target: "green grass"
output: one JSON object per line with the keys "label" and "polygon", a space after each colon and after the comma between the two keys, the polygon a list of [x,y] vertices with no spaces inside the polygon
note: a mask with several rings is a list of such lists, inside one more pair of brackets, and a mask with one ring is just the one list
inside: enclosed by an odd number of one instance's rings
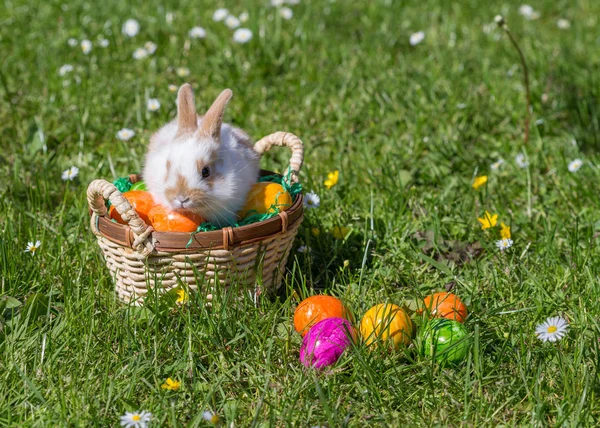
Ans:
{"label": "green grass", "polygon": [[[542,17],[530,22],[518,14],[519,2],[450,1],[306,1],[294,7],[294,19],[284,22],[266,2],[150,2],[128,5],[123,2],[31,2],[5,1],[0,8],[0,267],[1,295],[38,302],[3,312],[0,336],[0,426],[116,426],[125,411],[143,409],[153,413],[155,426],[203,426],[202,411],[215,411],[227,426],[392,426],[599,425],[600,281],[598,188],[600,156],[599,3],[591,0],[531,2]],[[192,82],[200,108],[206,107],[225,86],[235,91],[225,119],[247,130],[255,139],[279,129],[294,132],[306,143],[306,161],[301,177],[305,188],[321,195],[321,207],[308,212],[292,253],[282,291],[274,298],[262,298],[257,306],[238,289],[218,294],[212,307],[205,307],[203,294],[192,295],[188,307],[176,310],[150,304],[151,314],[121,305],[90,228],[85,193],[88,183],[99,176],[110,180],[139,170],[149,135],[175,114],[174,96],[167,85]],[[343,299],[359,320],[370,306],[386,301],[407,305],[451,283],[468,306],[472,348],[464,364],[444,369],[417,355],[414,349],[370,352],[359,344],[327,372],[307,371],[297,360],[301,339],[292,329],[292,315],[299,296],[328,292]],[[524,51],[530,70],[533,118],[530,143],[523,147],[524,90],[517,54],[499,30],[486,35],[482,27],[501,12]],[[211,19],[214,9],[224,5],[237,15],[247,9],[254,38],[246,45],[233,44],[230,30]],[[499,214],[499,219],[512,227],[514,246],[502,254],[494,245],[499,230],[482,231],[476,219],[486,210]],[[553,315],[566,316],[572,327],[567,337],[555,345],[538,341],[534,326]],[[450,260],[463,247],[479,243],[482,255],[463,264]],[[140,61],[132,59],[133,50],[149,40],[159,45],[155,55]],[[288,156],[282,149],[263,159],[263,167],[284,170]],[[128,17],[140,20],[141,33],[131,40],[121,35],[121,26]],[[69,36],[94,42],[90,56],[67,44]],[[329,191],[322,186],[328,171],[340,169],[340,183]],[[353,232],[343,242],[330,236],[333,226],[351,226]],[[159,387],[168,376],[182,381],[180,392],[166,392]],[[201,24],[209,35],[186,44],[189,28]],[[75,182],[62,182],[61,172],[74,164],[81,169]],[[474,175],[489,174],[489,183],[476,192],[470,187]],[[137,131],[129,142],[118,141],[114,134],[124,126]],[[409,46],[409,34],[422,29],[427,34],[422,44]],[[163,105],[157,113],[145,111],[148,97],[157,97]],[[526,152],[531,166],[521,170],[513,159],[519,152]],[[28,241],[43,242],[35,257],[23,252]],[[570,173],[566,165],[577,157],[585,161],[578,173]],[[76,70],[61,78],[57,70],[68,62]],[[496,173],[489,168],[500,156],[507,161]],[[559,30],[556,21],[568,17],[572,28]],[[190,68],[189,78],[176,77],[175,68]],[[312,247],[310,255],[294,251],[300,244]],[[106,49],[97,45],[100,34],[111,42]],[[164,20],[167,11],[175,14],[171,25]],[[429,230],[429,242],[417,238]]]}

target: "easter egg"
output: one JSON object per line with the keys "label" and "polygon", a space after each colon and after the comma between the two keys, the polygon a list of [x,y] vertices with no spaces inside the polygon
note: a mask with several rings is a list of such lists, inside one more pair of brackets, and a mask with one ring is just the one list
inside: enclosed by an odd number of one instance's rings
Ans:
{"label": "easter egg", "polygon": [[454,364],[463,360],[467,355],[469,348],[468,332],[463,324],[457,321],[443,318],[430,320],[421,331],[419,348],[422,355],[433,358],[438,362],[444,364]]}
{"label": "easter egg", "polygon": [[247,197],[245,206],[238,212],[238,216],[242,219],[250,215],[257,214],[261,215],[275,212],[276,210],[283,211],[287,210],[292,204],[292,197],[279,183],[261,182],[253,185]]}
{"label": "easter egg", "polygon": [[141,190],[145,191],[147,190],[145,182],[142,180],[140,181],[135,182],[137,183],[133,183],[130,189],[131,190]]}
{"label": "easter egg", "polygon": [[199,225],[206,220],[199,215],[187,210],[172,210],[162,205],[157,204],[152,208],[148,214],[151,226],[157,231],[162,232],[192,232],[196,231]]}
{"label": "easter egg", "polygon": [[462,322],[464,322],[468,314],[466,305],[453,293],[445,292],[441,292],[428,296],[424,300],[424,306],[429,315],[435,318],[445,318]]}
{"label": "easter egg", "polygon": [[[148,224],[149,220],[148,213],[155,204],[150,193],[140,190],[131,190],[122,194],[129,202],[143,221]],[[109,211],[109,216],[121,224],[128,224],[121,217],[121,216],[112,204]]]}
{"label": "easter egg", "polygon": [[320,321],[310,328],[308,332],[304,337],[300,352],[300,362],[307,367],[321,368],[334,364],[355,339],[356,335],[355,331],[351,323],[347,319],[341,318],[328,318]]}
{"label": "easter egg", "polygon": [[397,348],[401,345],[409,345],[413,331],[412,322],[406,312],[398,306],[394,304],[378,304],[369,309],[362,318],[359,329],[362,336],[367,346],[375,345],[381,342],[390,342],[393,348]]}
{"label": "easter egg", "polygon": [[294,315],[294,326],[296,330],[304,336],[313,325],[324,319],[331,318],[345,318],[351,320],[351,314],[341,301],[333,296],[321,295],[315,295],[303,300],[296,309]]}

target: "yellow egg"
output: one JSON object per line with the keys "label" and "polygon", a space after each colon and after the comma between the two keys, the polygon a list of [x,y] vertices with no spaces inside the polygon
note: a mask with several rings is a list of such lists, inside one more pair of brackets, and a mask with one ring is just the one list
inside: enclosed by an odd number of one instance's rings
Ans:
{"label": "yellow egg", "polygon": [[374,306],[366,312],[360,324],[360,332],[367,346],[375,345],[381,342],[386,342],[390,341],[394,348],[398,348],[401,344],[406,345],[410,343],[413,330],[412,322],[407,314],[398,306],[394,304],[380,304]]}
{"label": "yellow egg", "polygon": [[286,211],[292,204],[292,197],[279,183],[261,182],[254,185],[249,192],[245,206],[238,212],[239,217],[242,219],[249,215],[258,214],[265,214],[274,212],[278,207],[279,211]]}

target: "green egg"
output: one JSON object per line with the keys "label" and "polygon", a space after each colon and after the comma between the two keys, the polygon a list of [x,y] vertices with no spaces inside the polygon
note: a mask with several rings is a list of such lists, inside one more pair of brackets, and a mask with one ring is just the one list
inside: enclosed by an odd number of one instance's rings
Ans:
{"label": "green egg", "polygon": [[140,190],[145,191],[147,190],[145,182],[142,180],[135,183],[131,186],[130,190]]}
{"label": "green egg", "polygon": [[430,358],[435,358],[436,361],[444,365],[449,364],[456,364],[464,360],[468,353],[470,344],[468,331],[462,323],[456,321],[443,318],[430,320],[421,330],[420,339],[420,351],[423,356]]}

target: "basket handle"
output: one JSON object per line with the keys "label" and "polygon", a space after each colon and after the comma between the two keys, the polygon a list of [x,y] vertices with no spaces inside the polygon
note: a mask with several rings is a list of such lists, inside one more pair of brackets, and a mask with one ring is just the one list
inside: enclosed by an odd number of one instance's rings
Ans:
{"label": "basket handle", "polygon": [[255,143],[254,150],[261,155],[270,150],[274,145],[283,147],[287,147],[292,151],[292,155],[290,159],[291,183],[298,183],[298,174],[303,164],[304,152],[303,142],[294,134],[286,132],[276,132],[264,137]]}
{"label": "basket handle", "polygon": [[97,217],[107,216],[106,201],[109,200],[121,216],[122,219],[126,221],[133,234],[133,239],[132,248],[144,256],[148,256],[155,248],[149,235],[154,231],[152,227],[147,225],[139,216],[129,202],[113,184],[103,179],[96,179],[89,184],[87,191],[87,196],[88,204],[93,213],[91,221],[91,227],[94,234],[102,235],[97,226]]}

